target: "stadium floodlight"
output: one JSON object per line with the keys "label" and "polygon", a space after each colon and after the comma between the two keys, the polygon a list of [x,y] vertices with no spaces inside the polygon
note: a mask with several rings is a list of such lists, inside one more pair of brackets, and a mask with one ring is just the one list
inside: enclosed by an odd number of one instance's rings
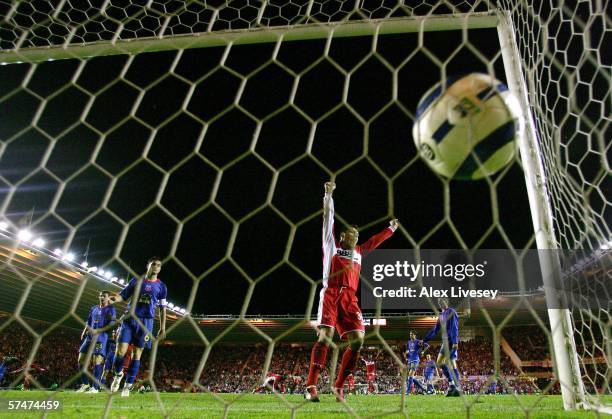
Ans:
{"label": "stadium floodlight", "polygon": [[80,266],[83,268],[87,268],[89,264],[88,263],[87,261],[82,261],[84,262],[81,262]]}
{"label": "stadium floodlight", "polygon": [[122,278],[118,281],[122,286],[123,284],[124,286],[125,282],[123,278]]}
{"label": "stadium floodlight", "polygon": [[175,308],[174,307],[174,304],[170,302],[168,304],[168,308],[171,309]]}
{"label": "stadium floodlight", "polygon": [[106,271],[104,274],[104,278],[109,279],[111,279],[113,275],[110,271]]}
{"label": "stadium floodlight", "polygon": [[186,312],[187,311],[183,308],[182,308],[179,310],[181,314],[185,314]]}
{"label": "stadium floodlight", "polygon": [[89,267],[88,272],[97,272],[98,268],[95,266],[90,268]]}
{"label": "stadium floodlight", "polygon": [[119,277],[114,276],[109,280],[112,282],[117,282],[118,278]]}
{"label": "stadium floodlight", "polygon": [[53,250],[53,254],[57,256],[61,256],[63,252],[62,251],[61,249],[57,248]]}
{"label": "stadium floodlight", "polygon": [[72,253],[66,253],[62,258],[62,260],[69,262],[70,262],[74,261],[75,257],[76,256]]}
{"label": "stadium floodlight", "polygon": [[32,245],[39,248],[43,247],[45,244],[46,243],[44,239],[40,238],[36,238],[38,239],[33,240]]}
{"label": "stadium floodlight", "polygon": [[386,326],[387,322],[388,321],[384,318],[379,318],[381,319],[372,319],[372,325]]}
{"label": "stadium floodlight", "polygon": [[0,222],[0,230],[3,230],[4,231],[8,229],[8,223],[4,221]]}
{"label": "stadium floodlight", "polygon": [[27,230],[23,229],[25,230],[20,230],[17,234],[17,238],[21,241],[26,241],[26,242],[32,239],[33,235],[29,230]]}
{"label": "stadium floodlight", "polygon": [[97,274],[101,276],[104,276],[105,272],[105,270],[101,268],[99,270],[98,268]]}

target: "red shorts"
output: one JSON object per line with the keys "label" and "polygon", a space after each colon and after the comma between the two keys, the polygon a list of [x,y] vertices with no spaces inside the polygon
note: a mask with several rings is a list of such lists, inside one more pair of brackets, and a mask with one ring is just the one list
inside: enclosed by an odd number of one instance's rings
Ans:
{"label": "red shorts", "polygon": [[345,288],[323,288],[320,293],[320,297],[317,322],[318,326],[326,326],[335,328],[342,338],[347,332],[358,331],[364,332],[365,328],[361,311],[359,307],[357,297],[352,290]]}
{"label": "red shorts", "polygon": [[375,381],[376,377],[376,374],[374,373],[368,373],[366,377],[367,379],[367,381]]}

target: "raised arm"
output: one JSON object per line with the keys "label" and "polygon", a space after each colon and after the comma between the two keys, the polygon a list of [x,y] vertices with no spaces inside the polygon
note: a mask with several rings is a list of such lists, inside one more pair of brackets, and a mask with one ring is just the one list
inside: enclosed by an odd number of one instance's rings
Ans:
{"label": "raised arm", "polygon": [[323,203],[323,219],[322,238],[323,260],[323,277],[324,283],[330,275],[331,263],[332,258],[335,251],[334,224],[334,204],[332,195],[336,185],[332,182],[326,182],[324,186],[325,192]]}
{"label": "raised arm", "polygon": [[326,182],[324,185],[325,192],[323,202],[323,236],[322,236],[324,248],[329,245],[333,246],[335,244],[334,233],[334,202],[332,196],[336,186],[334,182]]}
{"label": "raised arm", "polygon": [[369,238],[368,240],[361,245],[362,253],[364,254],[375,249],[381,245],[384,241],[391,237],[399,225],[398,219],[394,219],[390,221],[389,226],[382,231]]}

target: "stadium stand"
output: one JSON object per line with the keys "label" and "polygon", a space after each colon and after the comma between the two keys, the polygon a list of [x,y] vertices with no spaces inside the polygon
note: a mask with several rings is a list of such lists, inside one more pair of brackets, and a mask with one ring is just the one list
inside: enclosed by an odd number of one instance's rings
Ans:
{"label": "stadium stand", "polygon": [[[157,367],[154,373],[154,382],[160,391],[205,391],[221,393],[244,393],[252,391],[262,383],[262,369],[268,347],[261,344],[223,344],[213,347],[201,376],[202,389],[192,388],[193,373],[197,368],[205,348],[200,345],[179,345],[169,343],[159,347]],[[76,356],[79,343],[79,330],[60,327],[55,329],[43,338],[33,362],[46,370],[35,377],[43,387],[62,386],[72,388],[78,375]],[[462,356],[460,366],[462,374],[462,386],[467,393],[487,392],[489,386],[489,378],[493,373],[493,358],[490,340],[480,337],[461,342]],[[288,377],[279,388],[279,392],[290,393],[301,392],[308,372],[309,346],[301,343],[283,343],[276,347],[269,371]],[[377,377],[376,381],[378,393],[398,393],[401,389],[401,370],[391,355],[374,345],[367,344],[363,352],[364,358],[376,358]],[[15,355],[24,364],[35,342],[24,328],[15,323],[8,326],[0,336],[0,356]],[[501,352],[500,384],[496,392],[515,392],[521,394],[529,394],[539,391],[533,378],[521,377],[509,358]],[[355,374],[356,388],[366,388],[365,369],[359,368]],[[143,358],[143,367],[137,381],[145,379],[150,372],[149,352]],[[400,360],[405,349],[403,342],[391,342],[391,346]],[[533,329],[530,333],[531,342],[545,342],[545,335],[539,336]],[[9,374],[0,386],[16,385]],[[322,383],[329,383],[328,370],[322,373]],[[439,345],[433,344],[429,351],[435,355],[439,349]],[[440,380],[438,391],[445,391],[445,380]],[[514,343],[519,335],[518,331],[515,336],[510,334],[509,339]],[[558,393],[558,387],[553,387],[552,392]],[[521,347],[519,351],[522,355],[526,349]]]}

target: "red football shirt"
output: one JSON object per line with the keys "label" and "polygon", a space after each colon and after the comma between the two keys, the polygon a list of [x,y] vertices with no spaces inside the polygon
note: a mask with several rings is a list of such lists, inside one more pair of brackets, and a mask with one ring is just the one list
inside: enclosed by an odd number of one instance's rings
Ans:
{"label": "red football shirt", "polygon": [[336,241],[334,234],[334,204],[332,196],[327,193],[324,197],[323,245],[323,284],[324,288],[340,288],[345,287],[356,292],[358,288],[362,257],[376,248],[392,235],[395,230],[390,226],[379,233],[373,236],[361,245],[357,245],[354,249],[344,249],[340,247],[340,243]]}

